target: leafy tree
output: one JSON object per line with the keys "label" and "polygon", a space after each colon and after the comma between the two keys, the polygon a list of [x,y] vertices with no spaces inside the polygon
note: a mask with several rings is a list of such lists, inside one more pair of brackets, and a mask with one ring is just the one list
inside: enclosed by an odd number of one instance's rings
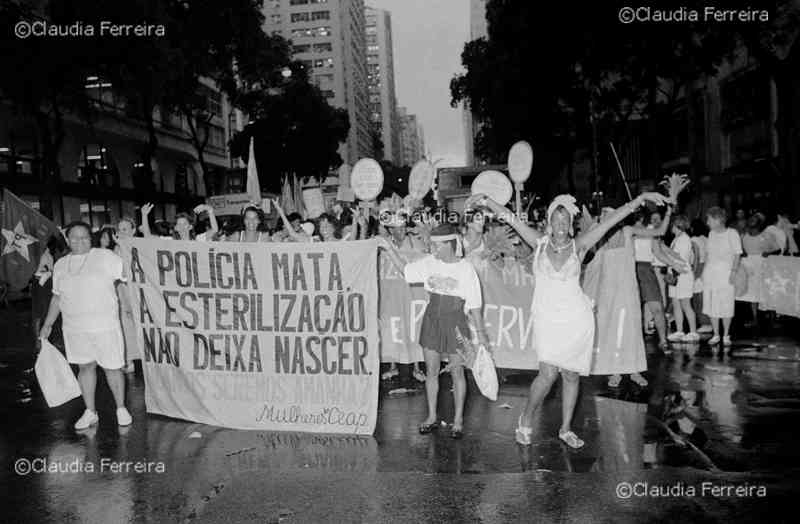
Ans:
{"label": "leafy tree", "polygon": [[331,107],[319,89],[308,81],[307,74],[301,65],[295,62],[291,66],[292,75],[281,87],[263,91],[260,97],[252,96],[250,102],[252,123],[242,132],[235,134],[230,145],[232,155],[247,159],[250,138],[254,137],[254,147],[260,182],[263,188],[279,191],[283,175],[293,174],[302,177],[324,178],[330,170],[341,165],[342,159],[338,152],[338,146],[346,140],[350,126],[347,110]]}

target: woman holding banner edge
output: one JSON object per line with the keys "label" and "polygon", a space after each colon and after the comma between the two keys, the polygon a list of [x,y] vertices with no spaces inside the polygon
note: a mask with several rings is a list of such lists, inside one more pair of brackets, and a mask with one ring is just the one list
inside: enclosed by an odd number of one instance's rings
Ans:
{"label": "woman holding banner edge", "polygon": [[408,283],[423,283],[430,296],[422,321],[419,344],[423,347],[427,369],[425,380],[428,409],[428,417],[419,427],[420,434],[428,434],[438,429],[437,403],[439,387],[439,378],[442,354],[448,356],[448,365],[445,370],[450,371],[454,385],[454,403],[455,413],[450,435],[454,439],[463,438],[463,412],[466,395],[466,381],[463,368],[464,361],[457,351],[459,332],[466,336],[470,331],[465,311],[469,314],[476,329],[480,343],[488,347],[489,342],[483,322],[481,288],[477,273],[471,263],[461,257],[461,237],[452,225],[442,224],[433,229],[430,236],[432,254],[411,263],[405,263],[390,242],[382,237],[379,246],[385,249],[393,264],[402,271]]}
{"label": "woman holding banner edge", "polygon": [[534,328],[534,341],[539,360],[539,372],[531,386],[528,400],[519,418],[516,433],[517,443],[530,446],[532,431],[530,424],[534,412],[541,404],[557,378],[559,371],[562,376],[562,422],[558,438],[572,448],[580,448],[585,444],[571,429],[571,422],[578,396],[580,375],[588,375],[594,343],[595,320],[590,299],[584,293],[580,285],[581,263],[587,252],[599,242],[611,228],[626,218],[647,201],[660,205],[670,201],[667,197],[658,193],[643,193],[637,198],[611,213],[595,227],[575,237],[572,221],[579,212],[572,195],[558,195],[547,209],[548,233],[543,235],[523,222],[507,209],[484,195],[474,195],[466,204],[467,209],[478,203],[509,222],[522,239],[535,249],[533,267],[536,283],[532,304]]}

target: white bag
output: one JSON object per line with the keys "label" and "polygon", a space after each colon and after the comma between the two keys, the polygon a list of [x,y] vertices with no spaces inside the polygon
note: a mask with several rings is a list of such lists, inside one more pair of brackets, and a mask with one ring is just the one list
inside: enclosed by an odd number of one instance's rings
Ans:
{"label": "white bag", "polygon": [[41,390],[49,407],[55,407],[65,403],[81,395],[80,386],[73,372],[64,356],[47,340],[41,339],[42,348],[37,358],[34,369]]}
{"label": "white bag", "polygon": [[492,401],[497,400],[499,385],[494,362],[491,355],[484,345],[478,345],[477,353],[472,368],[473,376],[482,394]]}

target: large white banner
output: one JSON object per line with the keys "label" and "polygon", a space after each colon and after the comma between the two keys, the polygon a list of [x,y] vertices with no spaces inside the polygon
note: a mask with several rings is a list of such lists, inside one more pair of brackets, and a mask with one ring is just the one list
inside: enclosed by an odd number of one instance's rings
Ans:
{"label": "large white banner", "polygon": [[231,428],[328,433],[372,434],[376,424],[379,376],[377,246],[375,241],[324,243],[212,243],[151,239],[134,239],[123,246],[143,358],[147,412]]}

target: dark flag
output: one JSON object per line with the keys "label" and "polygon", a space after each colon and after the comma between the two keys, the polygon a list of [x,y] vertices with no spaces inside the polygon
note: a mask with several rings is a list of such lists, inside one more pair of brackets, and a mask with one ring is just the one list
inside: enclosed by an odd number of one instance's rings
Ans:
{"label": "dark flag", "polygon": [[12,290],[17,291],[26,287],[31,277],[38,267],[39,259],[46,247],[47,242],[51,235],[57,235],[61,234],[56,224],[35,210],[27,203],[6,189],[3,193],[2,220],[2,234],[0,238],[0,282],[4,283]]}

